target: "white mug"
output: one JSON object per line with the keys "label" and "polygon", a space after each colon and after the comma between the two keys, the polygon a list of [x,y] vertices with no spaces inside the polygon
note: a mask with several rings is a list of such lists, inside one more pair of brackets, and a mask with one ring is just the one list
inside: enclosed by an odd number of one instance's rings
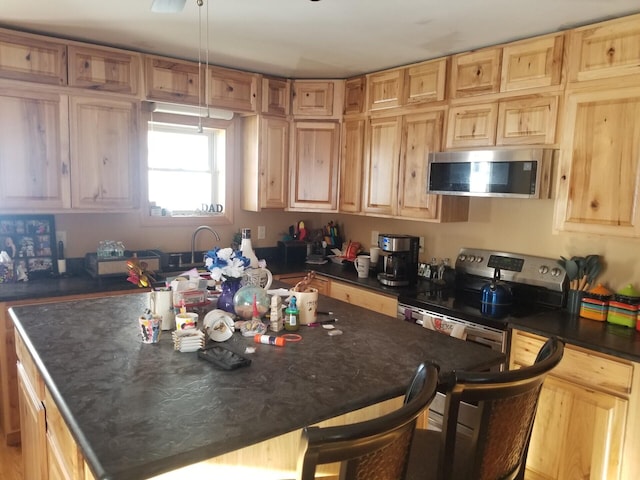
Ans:
{"label": "white mug", "polygon": [[358,278],[367,278],[369,274],[369,270],[371,261],[370,255],[358,255],[354,261],[354,266],[358,274]]}
{"label": "white mug", "polygon": [[168,289],[163,290],[156,290],[149,292],[149,308],[153,314],[162,317],[161,328],[163,330],[171,330],[174,328],[175,316],[173,306],[173,292]]}
{"label": "white mug", "polygon": [[371,267],[375,267],[378,263],[380,252],[381,251],[380,247],[374,246],[373,245],[370,249],[370,253]]}

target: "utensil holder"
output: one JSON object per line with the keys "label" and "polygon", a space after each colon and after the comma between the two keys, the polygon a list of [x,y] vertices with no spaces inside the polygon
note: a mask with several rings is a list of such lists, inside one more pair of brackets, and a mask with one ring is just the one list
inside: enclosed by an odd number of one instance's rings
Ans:
{"label": "utensil holder", "polygon": [[566,309],[569,313],[574,314],[579,314],[581,306],[584,295],[584,291],[578,290],[569,290],[568,292]]}

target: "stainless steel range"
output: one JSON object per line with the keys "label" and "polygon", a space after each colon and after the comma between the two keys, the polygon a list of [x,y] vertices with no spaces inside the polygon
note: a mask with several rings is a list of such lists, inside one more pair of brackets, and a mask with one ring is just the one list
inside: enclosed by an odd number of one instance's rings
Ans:
{"label": "stainless steel range", "polygon": [[[534,316],[550,310],[562,308],[566,300],[567,282],[566,272],[554,259],[521,254],[462,247],[455,262],[455,282],[447,284],[441,281],[423,282],[415,295],[398,297],[398,318],[415,323],[422,326],[466,341],[470,341],[507,354],[508,344],[508,319]],[[484,309],[483,293],[494,277],[497,268],[504,286],[509,289],[511,301],[507,308],[499,310],[500,315],[495,314],[496,310]],[[430,429],[441,427],[444,407],[444,396],[438,393],[430,409],[429,419]],[[466,418],[459,427],[460,431],[468,434],[472,432],[476,417],[474,405],[468,405],[460,418]],[[501,370],[505,365],[498,365],[493,370]]]}

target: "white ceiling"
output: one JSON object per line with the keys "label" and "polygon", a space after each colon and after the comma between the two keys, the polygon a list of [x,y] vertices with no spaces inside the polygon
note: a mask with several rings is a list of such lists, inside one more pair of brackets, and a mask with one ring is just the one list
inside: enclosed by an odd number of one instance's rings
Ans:
{"label": "white ceiling", "polygon": [[[195,0],[188,0],[182,12],[170,14],[152,13],[150,7],[153,0],[0,0],[0,26],[44,33],[57,36],[193,60],[198,60],[199,35],[199,12],[205,24],[208,7],[209,63],[293,78],[343,78],[486,46],[570,28],[602,20],[640,12],[640,2],[636,0],[283,0],[205,0],[205,7],[198,8]],[[205,62],[207,27],[202,25],[202,61]]]}

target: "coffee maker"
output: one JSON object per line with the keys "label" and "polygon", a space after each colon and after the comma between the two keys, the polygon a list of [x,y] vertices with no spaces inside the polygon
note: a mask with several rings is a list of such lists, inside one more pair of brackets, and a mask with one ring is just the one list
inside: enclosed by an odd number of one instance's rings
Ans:
{"label": "coffee maker", "polygon": [[378,238],[378,245],[381,250],[379,261],[379,271],[377,278],[381,284],[392,287],[412,285],[416,283],[417,279],[419,248],[419,237],[415,237],[406,235],[384,234],[380,234]]}

